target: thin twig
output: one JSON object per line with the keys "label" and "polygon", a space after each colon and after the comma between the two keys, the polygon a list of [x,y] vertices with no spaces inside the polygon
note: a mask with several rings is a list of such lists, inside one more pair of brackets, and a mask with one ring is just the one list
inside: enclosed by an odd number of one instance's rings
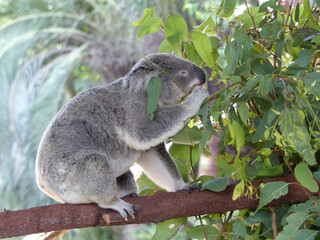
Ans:
{"label": "thin twig", "polygon": [[226,227],[232,216],[233,212],[234,211],[231,211],[227,219],[223,222],[222,221],[222,226],[218,236],[217,235],[217,239],[221,239],[220,238],[224,232]]}
{"label": "thin twig", "polygon": [[268,207],[270,208],[272,217],[272,222],[273,234],[274,240],[276,240],[276,238],[278,234],[277,229],[276,216],[275,207],[273,206]]}
{"label": "thin twig", "polygon": [[201,227],[204,237],[205,240],[208,240],[208,237],[205,230],[202,218],[201,216],[198,216],[200,221]]}
{"label": "thin twig", "polygon": [[246,0],[244,1],[247,9],[248,14],[251,19],[253,23],[254,29],[257,39],[258,42],[261,50],[261,53],[264,53],[263,48],[259,40],[260,39],[259,34],[257,30],[256,24],[255,23],[254,18],[250,12],[249,9],[248,5]]}
{"label": "thin twig", "polygon": [[192,177],[195,182],[196,179],[196,174],[192,159],[192,155],[193,145],[191,145],[189,149],[190,159],[190,163],[192,171]]}
{"label": "thin twig", "polygon": [[319,57],[320,51],[316,54],[316,55],[313,62],[312,67],[314,68],[315,67],[317,58]]}
{"label": "thin twig", "polygon": [[240,82],[242,81],[237,81],[239,82],[236,82],[226,87],[221,89],[208,97],[205,101],[206,102],[208,102],[216,98],[215,97],[215,96],[224,91],[234,86],[239,84],[240,85],[244,86],[244,83]]}

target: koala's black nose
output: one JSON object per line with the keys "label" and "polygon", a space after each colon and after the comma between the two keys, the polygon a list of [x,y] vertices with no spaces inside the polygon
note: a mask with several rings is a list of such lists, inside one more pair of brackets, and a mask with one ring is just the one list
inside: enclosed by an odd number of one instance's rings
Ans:
{"label": "koala's black nose", "polygon": [[198,77],[201,82],[201,84],[204,84],[206,82],[206,78],[205,74],[202,69],[201,69],[195,65],[193,67],[195,72],[196,72],[197,77]]}

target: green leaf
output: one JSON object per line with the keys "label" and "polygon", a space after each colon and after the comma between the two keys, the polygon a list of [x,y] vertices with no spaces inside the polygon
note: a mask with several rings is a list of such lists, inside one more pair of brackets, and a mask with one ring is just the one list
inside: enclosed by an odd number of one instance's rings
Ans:
{"label": "green leaf", "polygon": [[311,57],[311,53],[308,49],[305,49],[301,50],[298,54],[298,58],[299,59],[295,60],[295,63],[302,67],[305,67],[309,65],[310,63]]}
{"label": "green leaf", "polygon": [[160,45],[158,51],[160,53],[172,53],[174,50],[172,46],[167,39],[164,39]]}
{"label": "green leaf", "polygon": [[265,168],[263,170],[259,171],[257,175],[256,176],[256,177],[261,178],[274,177],[281,176],[283,173],[283,166],[281,163],[281,165]]}
{"label": "green leaf", "polygon": [[315,173],[314,171],[314,176],[319,182],[320,180],[320,169],[318,169]]}
{"label": "green leaf", "polygon": [[306,211],[300,211],[292,213],[287,217],[286,216],[286,220],[288,224],[283,228],[284,232],[290,236],[297,233],[301,225],[307,220],[309,213]]}
{"label": "green leaf", "polygon": [[238,153],[237,156],[239,156],[241,152],[242,147],[244,146],[245,140],[245,135],[244,130],[241,124],[238,122],[234,120],[233,119],[232,123],[234,130],[235,134],[236,148]]}
{"label": "green leaf", "polygon": [[152,238],[152,240],[170,240],[174,238],[178,232],[181,226],[186,224],[187,220],[187,218],[178,218],[176,219],[171,219],[157,224],[156,232]]}
{"label": "green leaf", "polygon": [[277,4],[274,0],[271,0],[267,1],[261,4],[260,9],[259,7],[259,12],[266,12],[268,11],[268,7],[272,9],[276,9],[277,5]]}
{"label": "green leaf", "polygon": [[314,21],[312,14],[312,11],[310,5],[311,7],[309,0],[304,0],[303,3],[303,11],[301,15],[302,17],[302,19],[306,19]]}
{"label": "green leaf", "polygon": [[212,47],[213,48],[217,48],[218,46],[221,41],[222,40],[215,36],[209,36],[209,39],[211,43]]}
{"label": "green leaf", "polygon": [[294,172],[296,177],[299,182],[300,182],[302,186],[306,188],[312,192],[317,192],[319,191],[319,187],[317,183],[313,177],[313,175],[307,164],[303,162],[301,162],[295,167]]}
{"label": "green leaf", "polygon": [[178,34],[182,37],[185,37],[188,32],[188,29],[187,24],[183,17],[182,17],[179,15],[169,15],[164,24],[164,30],[166,37],[172,36],[173,35]]}
{"label": "green leaf", "polygon": [[237,218],[239,219],[236,219],[233,225],[233,235],[238,237],[242,237],[244,238],[247,233],[246,226],[241,219]]}
{"label": "green leaf", "polygon": [[255,143],[257,142],[264,137],[264,134],[267,128],[272,126],[277,117],[277,112],[282,112],[284,108],[284,104],[285,102],[283,98],[281,97],[279,97],[279,98],[274,104],[272,108],[273,109],[269,109],[263,118],[260,122],[257,128],[256,132],[253,137],[253,143]]}
{"label": "green leaf", "polygon": [[241,168],[241,162],[239,159],[234,157],[236,156],[226,153],[223,154],[219,154],[219,157],[215,159],[217,162],[218,170],[219,168],[222,173],[223,174],[229,176],[235,176],[236,179],[239,179],[239,174],[235,171],[239,171]]}
{"label": "green leaf", "polygon": [[[259,13],[259,7],[250,7],[248,10],[248,11],[243,11],[245,12],[237,17],[241,20],[241,22],[245,24],[250,28],[254,27],[253,21],[255,23],[260,23],[263,19],[264,15],[265,17],[265,12],[261,13]],[[249,10],[250,14],[250,16],[248,13]],[[252,17],[253,15],[253,19],[252,21]]]}
{"label": "green leaf", "polygon": [[253,72],[259,75],[263,75],[272,74],[274,70],[274,68],[271,63],[267,60],[256,59],[251,63],[251,67]]}
{"label": "green leaf", "polygon": [[[313,42],[317,44],[320,45],[320,35],[317,36],[312,39],[312,43]],[[319,1],[320,1],[320,0],[319,0]]]}
{"label": "green leaf", "polygon": [[281,181],[277,182],[272,182],[264,184],[261,184],[260,193],[260,199],[259,204],[255,212],[256,213],[264,206],[272,201],[272,200],[280,198],[282,196],[286,195],[288,192],[288,183]]}
{"label": "green leaf", "polygon": [[247,123],[247,121],[249,118],[249,109],[247,104],[243,102],[238,102],[237,104],[237,108],[240,118],[243,123]]}
{"label": "green leaf", "polygon": [[203,23],[196,27],[194,28],[198,31],[201,32],[205,32],[209,34],[213,34],[215,31],[215,27],[216,25],[212,17],[210,15]]}
{"label": "green leaf", "polygon": [[225,17],[230,17],[234,11],[237,1],[235,0],[224,0],[223,3],[223,12],[222,16]]}
{"label": "green leaf", "polygon": [[143,172],[139,178],[141,183],[146,187],[152,189],[163,189],[156,184],[144,173]]}
{"label": "green leaf", "polygon": [[[175,159],[179,169],[179,172],[183,174],[186,172],[190,173],[191,169],[191,163],[190,165],[191,160],[194,165],[196,164],[200,156],[199,145],[196,145],[192,146],[186,145],[172,144],[169,150],[171,156]],[[192,154],[189,153],[192,152]]]}
{"label": "green leaf", "polygon": [[202,105],[199,111],[198,112],[198,116],[199,114],[201,116],[201,120],[205,128],[210,134],[215,136],[219,138],[222,138],[220,134],[215,130],[211,122],[210,118],[209,109],[210,107],[209,102],[207,102],[203,104]]}
{"label": "green leaf", "polygon": [[195,48],[193,44],[191,42],[190,44],[186,42],[184,43],[184,47],[186,54],[186,55],[188,59],[189,60],[193,62],[195,62],[196,58],[195,60],[196,53],[197,53]]}
{"label": "green leaf", "polygon": [[299,2],[298,2],[295,9],[295,22],[298,23],[299,21],[300,7],[300,6]]}
{"label": "green leaf", "polygon": [[203,184],[201,190],[205,190],[207,189],[214,192],[220,192],[225,190],[227,186],[227,176],[225,176],[223,177],[211,180]]}
{"label": "green leaf", "polygon": [[180,54],[181,50],[181,43],[184,39],[188,33],[188,29],[187,24],[183,17],[182,17],[178,15],[169,15],[164,24],[164,32],[167,38],[167,39],[172,46],[174,50],[177,54]]}
{"label": "green leaf", "polygon": [[304,39],[304,34],[299,34],[294,38],[293,45],[291,46],[295,47],[299,46],[303,43]]}
{"label": "green leaf", "polygon": [[162,86],[162,82],[160,78],[161,77],[155,76],[149,80],[147,88],[148,99],[147,102],[147,111],[150,116],[150,120],[153,120],[154,116],[154,112],[155,112],[157,108],[158,100],[160,96]]}
{"label": "green leaf", "polygon": [[146,8],[144,11],[143,17],[138,21],[133,22],[133,26],[136,27],[137,27],[143,24],[148,18],[152,17],[152,16],[154,12],[154,8]]}
{"label": "green leaf", "polygon": [[139,39],[140,38],[141,38],[148,34],[154,33],[159,31],[159,30],[161,26],[162,22],[163,21],[159,18],[152,17],[147,19],[146,20],[140,28],[137,35]]}
{"label": "green leaf", "polygon": [[290,237],[290,240],[311,240],[316,239],[314,238],[318,235],[319,231],[316,230],[302,229],[300,230]]}
{"label": "green leaf", "polygon": [[242,181],[238,183],[235,187],[233,193],[232,200],[234,200],[234,201],[242,196],[244,192],[244,190],[245,184],[244,186],[244,181]]}
{"label": "green leaf", "polygon": [[[205,238],[205,235],[204,237],[202,226],[194,226],[196,227],[191,226],[193,227],[188,227],[186,230],[186,234],[193,239],[197,239],[200,240]],[[204,225],[203,227],[205,232],[208,239],[216,239],[219,234],[219,230],[212,226],[208,225]]]}
{"label": "green leaf", "polygon": [[214,59],[212,46],[210,41],[207,35],[197,31],[193,31],[191,34],[191,39],[195,47],[195,48],[202,59],[206,64],[207,66],[212,67],[213,67],[214,63]]}
{"label": "green leaf", "polygon": [[187,127],[182,130],[182,131],[172,138],[172,142],[178,144],[189,145],[193,145],[198,144],[202,137],[202,133],[200,129],[198,127],[194,126],[191,128]]}

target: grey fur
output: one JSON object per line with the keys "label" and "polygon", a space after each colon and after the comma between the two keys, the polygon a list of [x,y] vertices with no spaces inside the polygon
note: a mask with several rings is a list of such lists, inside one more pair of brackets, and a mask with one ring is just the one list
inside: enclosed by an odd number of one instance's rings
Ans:
{"label": "grey fur", "polygon": [[[137,162],[156,183],[170,191],[189,188],[183,181],[172,158],[165,149],[163,142],[180,131],[185,125],[190,117],[196,114],[208,94],[206,90],[195,90],[191,93],[193,87],[204,83],[205,76],[202,70],[190,62],[170,54],[153,54],[146,57],[153,62],[143,59],[138,62],[126,76],[105,87],[96,87],[88,90],[71,99],[54,117],[47,128],[42,138],[38,151],[36,163],[36,174],[37,182],[41,190],[59,202],[64,202],[76,204],[93,202],[104,208],[110,208],[117,211],[127,220],[127,214],[134,216],[133,206],[118,198],[137,193],[137,187],[130,169],[133,164]],[[162,89],[154,119],[150,120],[147,110],[147,95],[146,90],[149,79],[154,76],[159,76],[162,80]],[[187,95],[172,79],[161,71],[159,66],[179,82],[189,94],[184,102],[180,103],[182,98]]]}

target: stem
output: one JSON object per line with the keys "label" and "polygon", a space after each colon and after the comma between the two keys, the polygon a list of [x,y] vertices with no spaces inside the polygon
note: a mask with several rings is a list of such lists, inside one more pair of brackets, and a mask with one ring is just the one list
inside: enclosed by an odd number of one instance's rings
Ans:
{"label": "stem", "polygon": [[287,17],[285,23],[286,26],[288,23],[289,18],[293,3],[293,0],[291,0],[291,2],[289,6],[289,8],[287,12]]}
{"label": "stem", "polygon": [[275,207],[273,206],[268,207],[270,208],[272,216],[272,224],[273,232],[274,240],[276,240],[276,238],[278,234],[277,230],[276,217]]}
{"label": "stem", "polygon": [[259,40],[260,39],[259,34],[258,34],[256,25],[253,17],[249,10],[249,8],[246,0],[244,1],[247,9],[248,14],[252,21],[253,22],[254,30],[255,33],[257,38],[257,41],[259,44],[261,51],[262,55],[264,53],[263,48]]}
{"label": "stem", "polygon": [[203,221],[201,216],[198,216],[200,221],[201,227],[204,237],[205,240],[208,240],[208,237],[205,231],[204,224],[203,226]]}
{"label": "stem", "polygon": [[233,212],[234,211],[231,211],[227,219],[223,222],[222,221],[222,226],[220,231],[216,239],[219,240],[222,235],[224,232],[226,227],[232,216]]}
{"label": "stem", "polygon": [[242,85],[243,87],[244,85],[245,84],[240,81],[239,81],[237,82],[236,82],[226,87],[221,89],[208,97],[205,102],[208,102],[215,98],[215,96],[224,91],[225,90],[226,90],[238,84]]}
{"label": "stem", "polygon": [[315,57],[312,65],[313,69],[315,67],[317,58],[319,57],[320,52],[318,52]]}
{"label": "stem", "polygon": [[255,110],[255,112],[261,119],[262,117],[262,115],[259,110],[256,104],[252,98],[251,97],[250,101],[252,105],[252,106]]}
{"label": "stem", "polygon": [[189,150],[190,156],[190,161],[192,172],[192,176],[193,180],[196,180],[196,174],[195,169],[193,165],[192,156],[193,145],[191,145],[189,149],[190,151]]}

